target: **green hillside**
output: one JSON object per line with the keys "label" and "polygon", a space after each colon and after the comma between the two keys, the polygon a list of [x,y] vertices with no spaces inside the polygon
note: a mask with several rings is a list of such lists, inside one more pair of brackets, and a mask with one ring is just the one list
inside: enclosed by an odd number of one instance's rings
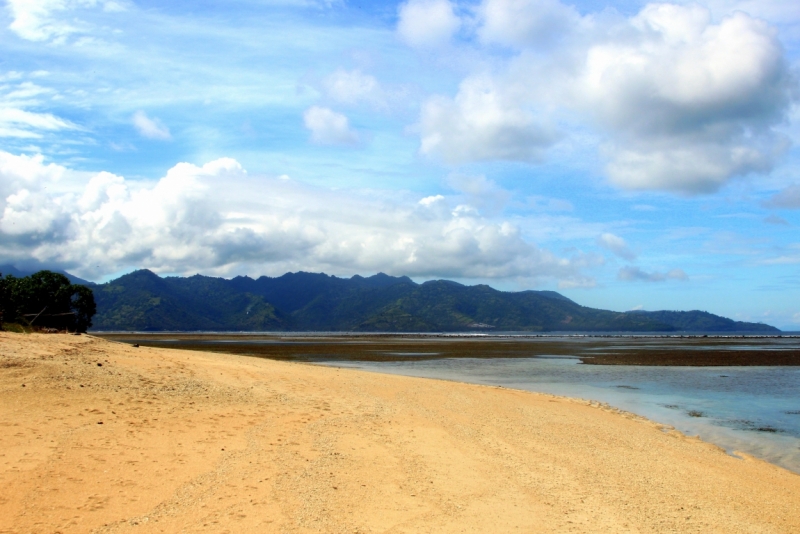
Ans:
{"label": "green hillside", "polygon": [[407,278],[379,274],[368,278],[357,276],[347,279],[315,273],[289,273],[280,277],[237,277],[231,280],[202,276],[162,278],[147,270],[139,270],[107,283],[93,286],[98,311],[93,323],[96,330],[145,331],[360,331],[413,332],[514,331],[537,332],[569,331],[606,332],[622,331],[637,332],[718,331],[779,332],[765,324],[737,322],[705,312],[616,312],[585,307],[553,291],[502,292],[485,285],[465,286],[445,279],[418,284]]}
{"label": "green hillside", "polygon": [[260,296],[232,291],[228,287],[225,280],[198,276],[185,279],[162,279],[150,271],[142,270],[124,276],[110,283],[94,286],[95,299],[100,303],[94,323],[94,330],[165,331],[191,331],[200,330],[211,331],[250,330],[254,331],[281,330],[289,328],[292,322],[282,317],[275,308]]}

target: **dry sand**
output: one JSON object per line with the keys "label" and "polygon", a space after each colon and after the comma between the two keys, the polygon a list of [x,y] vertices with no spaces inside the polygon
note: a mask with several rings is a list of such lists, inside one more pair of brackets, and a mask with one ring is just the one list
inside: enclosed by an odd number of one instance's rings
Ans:
{"label": "dry sand", "polygon": [[331,532],[335,533],[382,532],[800,532],[800,476],[756,459],[735,459],[714,446],[687,437],[646,420],[587,402],[498,388],[376,374],[220,354],[132,347],[87,336],[0,334],[0,532]]}

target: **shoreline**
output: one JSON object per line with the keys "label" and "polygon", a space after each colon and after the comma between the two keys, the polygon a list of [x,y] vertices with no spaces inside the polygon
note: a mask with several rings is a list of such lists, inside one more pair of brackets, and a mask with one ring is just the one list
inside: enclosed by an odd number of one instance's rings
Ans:
{"label": "shoreline", "polygon": [[[743,453],[786,469],[800,476],[800,440],[792,429],[784,427],[785,421],[763,418],[763,414],[753,413],[746,405],[734,408],[718,399],[704,397],[699,403],[694,391],[649,391],[645,384],[656,379],[615,376],[617,385],[609,385],[604,378],[597,377],[595,384],[573,379],[551,375],[553,370],[533,365],[514,366],[517,374],[509,373],[509,363],[452,361],[452,366],[439,360],[424,362],[308,362],[315,364],[377,373],[480,385],[537,393],[602,405],[636,416],[720,447],[733,456]],[[766,369],[783,369],[771,368],[740,367],[719,368],[730,374],[713,376],[727,379],[745,369],[762,372]],[[790,403],[778,413],[793,418],[800,414],[797,403]],[[659,370],[658,380],[669,381],[669,375]],[[698,368],[690,367],[674,367],[678,371]],[[538,376],[537,380],[526,381],[524,377]],[[602,370],[602,366],[592,371],[593,376]],[[749,395],[749,391],[741,391],[739,395]],[[664,366],[648,369],[666,369]]]}
{"label": "shoreline", "polygon": [[175,531],[185,529],[213,532],[334,532],[435,531],[439,532],[534,531],[624,532],[633,531],[754,531],[794,532],[799,530],[800,475],[747,456],[738,460],[716,447],[635,415],[587,401],[498,387],[407,377],[206,352],[134,347],[89,336],[21,335],[1,333],[0,338],[0,421],[9,431],[0,434],[0,531],[79,532]]}

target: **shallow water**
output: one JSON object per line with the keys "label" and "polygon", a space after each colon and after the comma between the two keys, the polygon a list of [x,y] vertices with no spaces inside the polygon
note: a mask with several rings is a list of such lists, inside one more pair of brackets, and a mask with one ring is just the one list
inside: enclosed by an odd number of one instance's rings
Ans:
{"label": "shallow water", "polygon": [[671,426],[682,432],[721,446],[729,452],[742,451],[800,473],[800,367],[659,367],[582,365],[577,358],[557,356],[551,357],[481,359],[464,358],[412,361],[366,362],[328,361],[323,364],[387,373],[507,387],[599,401]]}

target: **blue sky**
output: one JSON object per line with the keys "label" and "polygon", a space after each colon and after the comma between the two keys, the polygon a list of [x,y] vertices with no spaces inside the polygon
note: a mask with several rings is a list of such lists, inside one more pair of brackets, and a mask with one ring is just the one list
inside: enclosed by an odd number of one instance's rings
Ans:
{"label": "blue sky", "polygon": [[346,276],[384,272],[421,279],[447,278],[509,290],[554,289],[585,305],[611,309],[696,309],[800,330],[800,83],[800,8],[792,1],[717,0],[703,3],[561,2],[554,0],[414,0],[403,2],[256,0],[179,3],[119,0],[9,0],[0,8],[0,264],[57,267],[100,282],[141,267],[163,274],[258,275],[303,270]]}

